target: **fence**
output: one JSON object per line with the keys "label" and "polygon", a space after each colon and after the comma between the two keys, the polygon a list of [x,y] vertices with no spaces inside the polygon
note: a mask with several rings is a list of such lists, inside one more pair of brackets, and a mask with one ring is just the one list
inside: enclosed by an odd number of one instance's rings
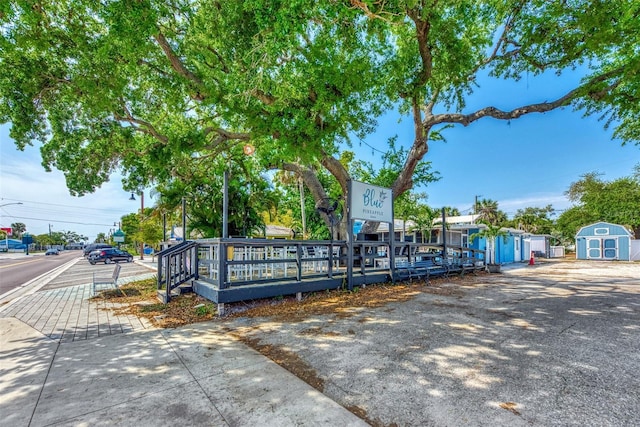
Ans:
{"label": "fence", "polygon": [[342,288],[350,290],[357,286],[398,280],[418,278],[427,279],[431,276],[458,273],[484,268],[484,251],[467,248],[447,246],[446,250],[440,245],[401,242],[353,241],[353,254],[348,253],[347,241],[282,240],[233,238],[229,239],[216,238],[184,242],[158,252],[158,287],[159,297],[166,302],[170,301],[172,290],[187,282],[191,282],[195,292],[218,304],[295,294],[299,297],[305,292]]}

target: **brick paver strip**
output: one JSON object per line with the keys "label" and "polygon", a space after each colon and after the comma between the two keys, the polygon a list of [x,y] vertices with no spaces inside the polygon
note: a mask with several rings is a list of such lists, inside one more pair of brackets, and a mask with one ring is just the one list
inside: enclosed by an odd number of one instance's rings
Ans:
{"label": "brick paver strip", "polygon": [[[104,300],[90,300],[91,294],[91,284],[85,284],[45,290],[21,297],[18,301],[5,307],[0,307],[0,316],[17,318],[52,339],[67,342],[95,338],[101,336],[125,333],[153,327],[150,322],[133,315],[125,314],[117,315],[112,309],[118,308],[117,304],[110,303]],[[129,279],[136,280],[137,276]]]}

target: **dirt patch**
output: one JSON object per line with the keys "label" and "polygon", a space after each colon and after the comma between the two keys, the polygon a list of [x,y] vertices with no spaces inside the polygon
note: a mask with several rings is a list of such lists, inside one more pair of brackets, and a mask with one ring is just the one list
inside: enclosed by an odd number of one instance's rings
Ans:
{"label": "dirt patch", "polygon": [[322,393],[324,390],[324,380],[318,376],[315,370],[307,363],[294,353],[278,346],[268,344],[263,346],[258,339],[253,339],[243,335],[235,333],[230,334],[239,340],[267,357]]}
{"label": "dirt patch", "polygon": [[147,319],[155,326],[163,328],[171,328],[216,319],[217,317],[216,305],[210,301],[195,294],[185,294],[173,299],[169,304],[160,303],[156,296],[156,282],[153,278],[124,285],[117,289],[106,290],[91,298],[91,300],[106,300],[109,304],[104,310],[112,311],[119,315],[133,315]]}
{"label": "dirt patch", "polygon": [[516,409],[517,405],[517,404],[513,402],[504,402],[499,404],[500,407],[509,411],[516,415],[520,416],[522,414]]}
{"label": "dirt patch", "polygon": [[124,285],[117,289],[106,290],[93,297],[94,300],[103,299],[109,302],[112,310],[119,314],[130,314],[148,319],[155,327],[172,328],[194,323],[213,320],[222,321],[229,318],[254,318],[263,317],[275,321],[289,323],[301,321],[315,315],[333,315],[339,318],[350,318],[365,309],[381,307],[390,303],[410,300],[420,293],[426,293],[443,296],[460,297],[465,293],[460,287],[472,285],[479,277],[473,276],[434,279],[429,282],[407,282],[395,284],[390,283],[357,287],[353,291],[335,290],[309,293],[305,295],[301,301],[292,296],[241,302],[225,305],[227,315],[223,318],[217,317],[217,306],[210,301],[191,293],[173,297],[169,304],[161,304],[156,297],[156,284],[154,278]]}

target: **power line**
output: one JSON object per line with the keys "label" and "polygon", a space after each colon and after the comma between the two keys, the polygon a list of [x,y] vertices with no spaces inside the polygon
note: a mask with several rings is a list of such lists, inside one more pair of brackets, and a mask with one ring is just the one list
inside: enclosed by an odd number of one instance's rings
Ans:
{"label": "power line", "polygon": [[68,208],[79,209],[91,211],[100,211],[104,212],[107,211],[116,212],[116,209],[105,209],[93,208],[84,206],[72,205],[65,205],[61,204],[49,203],[37,201],[26,200],[18,199],[0,198],[0,201],[20,202],[25,203],[59,207]]}
{"label": "power line", "polygon": [[16,216],[10,216],[15,220],[35,220],[39,221],[50,222],[70,224],[80,225],[93,226],[100,226],[113,227],[113,222],[108,224],[98,223],[90,223],[70,221],[66,221],[51,219],[34,218],[30,217]]}

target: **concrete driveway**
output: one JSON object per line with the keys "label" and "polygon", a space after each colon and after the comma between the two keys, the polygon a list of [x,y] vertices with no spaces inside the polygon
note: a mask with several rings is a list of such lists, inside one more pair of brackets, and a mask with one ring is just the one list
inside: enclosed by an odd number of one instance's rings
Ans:
{"label": "concrete driveway", "polygon": [[313,316],[300,323],[286,324],[262,318],[233,320],[224,325],[261,345],[274,345],[293,353],[313,370],[323,384],[323,393],[374,425],[421,426],[499,425],[504,426],[625,426],[640,425],[640,263],[548,262],[540,265],[506,268],[502,274],[478,276],[472,284],[442,284],[437,288],[426,287],[411,300],[373,309],[355,309],[348,314]]}

